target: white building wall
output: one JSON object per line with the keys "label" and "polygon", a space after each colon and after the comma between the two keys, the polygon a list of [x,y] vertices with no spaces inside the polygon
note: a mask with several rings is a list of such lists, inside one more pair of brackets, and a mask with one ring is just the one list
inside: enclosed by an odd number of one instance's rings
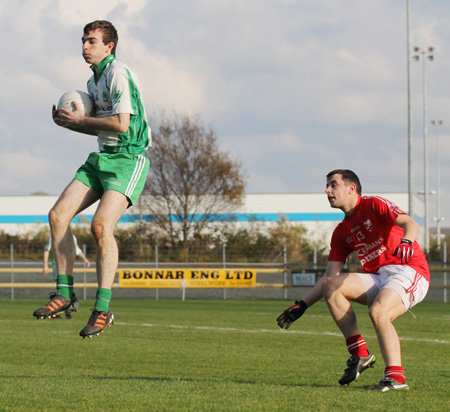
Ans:
{"label": "white building wall", "polygon": [[[300,223],[305,226],[312,240],[319,242],[329,242],[333,229],[343,218],[343,213],[339,210],[330,208],[327,198],[325,193],[281,193],[279,194],[247,194],[241,208],[234,213],[239,222],[246,222],[251,218],[267,222],[276,222],[282,214],[290,221]],[[39,230],[48,225],[48,213],[57,200],[58,196],[0,196],[0,230],[10,234],[21,234]],[[139,202],[126,211],[125,215],[119,225],[128,226],[139,220],[140,216],[145,215],[145,210],[141,210]],[[408,193],[373,193],[368,195],[375,195],[387,198],[407,212],[408,208]],[[98,204],[94,204],[83,212],[80,216],[74,219],[73,224],[90,222]],[[414,217],[422,227],[423,223],[423,203],[419,198],[415,198],[416,213]],[[422,229],[418,241],[423,245],[424,234]]]}

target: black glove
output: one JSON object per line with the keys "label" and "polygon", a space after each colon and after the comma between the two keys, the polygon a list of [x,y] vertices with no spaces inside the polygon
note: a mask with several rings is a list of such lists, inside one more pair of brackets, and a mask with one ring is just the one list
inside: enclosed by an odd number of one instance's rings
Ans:
{"label": "black glove", "polygon": [[277,321],[279,327],[282,328],[288,329],[294,321],[301,317],[304,313],[308,307],[306,303],[302,300],[300,301],[296,301],[295,304],[286,309],[282,314],[278,316]]}
{"label": "black glove", "polygon": [[401,259],[401,264],[406,264],[410,262],[413,256],[414,252],[413,246],[413,242],[407,239],[402,239],[400,244],[396,249],[394,253],[394,256],[396,256]]}

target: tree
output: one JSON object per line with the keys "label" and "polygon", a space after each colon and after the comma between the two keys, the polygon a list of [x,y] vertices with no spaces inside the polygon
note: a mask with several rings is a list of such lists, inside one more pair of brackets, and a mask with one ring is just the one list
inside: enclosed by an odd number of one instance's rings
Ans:
{"label": "tree", "polygon": [[289,222],[286,216],[280,214],[280,219],[273,225],[268,228],[268,232],[274,244],[274,249],[278,248],[280,251],[286,245],[287,252],[291,261],[300,262],[305,262],[312,261],[313,250],[314,246],[309,242],[307,229],[300,223]]}
{"label": "tree", "polygon": [[149,152],[151,167],[144,191],[143,203],[151,221],[167,236],[171,245],[175,246],[181,243],[186,250],[191,240],[211,223],[225,219],[243,203],[245,180],[240,164],[231,159],[229,153],[219,150],[217,138],[211,127],[205,127],[199,117],[192,117],[175,113],[169,118],[162,113],[159,128],[153,132],[153,145]]}
{"label": "tree", "polygon": [[46,196],[50,195],[46,192],[42,191],[38,191],[30,193],[31,196]]}

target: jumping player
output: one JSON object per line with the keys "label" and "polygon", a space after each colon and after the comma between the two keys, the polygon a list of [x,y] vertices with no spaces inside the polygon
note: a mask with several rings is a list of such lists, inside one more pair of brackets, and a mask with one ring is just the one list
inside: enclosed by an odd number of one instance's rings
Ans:
{"label": "jumping player", "polygon": [[[375,355],[368,349],[365,341],[358,330],[356,317],[350,302],[355,302],[369,306],[369,313],[378,338],[380,349],[386,366],[384,376],[379,383],[370,389],[382,391],[409,389],[402,366],[400,341],[392,321],[425,298],[429,288],[430,274],[425,256],[416,241],[419,225],[401,209],[386,199],[380,197],[362,196],[361,184],[356,174],[349,170],[341,169],[330,172],[327,176],[326,194],[331,207],[341,209],[345,214],[344,220],[337,226],[332,235],[330,252],[326,272],[304,299],[285,310],[277,319],[279,327],[288,329],[293,322],[303,315],[306,309],[323,297],[327,303],[332,316],[345,338],[350,357],[347,361],[347,368],[339,381],[340,385],[348,384],[358,378],[361,373],[375,363]],[[357,252],[362,268],[361,273],[341,273],[346,259],[353,251]]]}
{"label": "jumping player", "polygon": [[144,153],[151,143],[151,133],[146,116],[139,81],[129,67],[118,61],[115,54],[118,38],[116,28],[108,21],[98,20],[84,26],[82,40],[82,56],[94,72],[87,84],[88,92],[94,103],[96,111],[96,117],[87,117],[74,101],[75,110],[71,112],[64,109],[58,110],[53,105],[52,118],[57,125],[79,132],[97,136],[100,151],[89,154],[85,164],[78,169],[74,179],[65,189],[49,213],[53,251],[58,269],[57,284],[57,295],[46,305],[36,310],[33,315],[38,318],[51,316],[54,312],[69,311],[78,304],[73,291],[73,270],[75,250],[70,224],[74,216],[99,200],[98,206],[91,223],[91,228],[97,247],[97,272],[98,286],[94,308],[87,324],[79,333],[83,338],[97,335],[114,322],[114,317],[109,307],[112,286],[118,264],[118,247],[112,232],[126,209],[137,200],[144,187],[149,167],[149,160]]}

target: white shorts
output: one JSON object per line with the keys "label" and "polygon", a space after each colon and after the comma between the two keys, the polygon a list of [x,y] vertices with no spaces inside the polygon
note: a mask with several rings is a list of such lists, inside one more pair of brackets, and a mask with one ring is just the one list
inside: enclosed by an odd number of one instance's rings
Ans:
{"label": "white shorts", "polygon": [[363,273],[356,273],[362,281],[366,290],[367,300],[367,305],[371,306],[380,290],[387,288],[395,290],[400,296],[407,310],[419,303],[426,297],[429,287],[429,282],[421,275],[409,266],[403,265],[389,265],[381,268],[377,274]]}

